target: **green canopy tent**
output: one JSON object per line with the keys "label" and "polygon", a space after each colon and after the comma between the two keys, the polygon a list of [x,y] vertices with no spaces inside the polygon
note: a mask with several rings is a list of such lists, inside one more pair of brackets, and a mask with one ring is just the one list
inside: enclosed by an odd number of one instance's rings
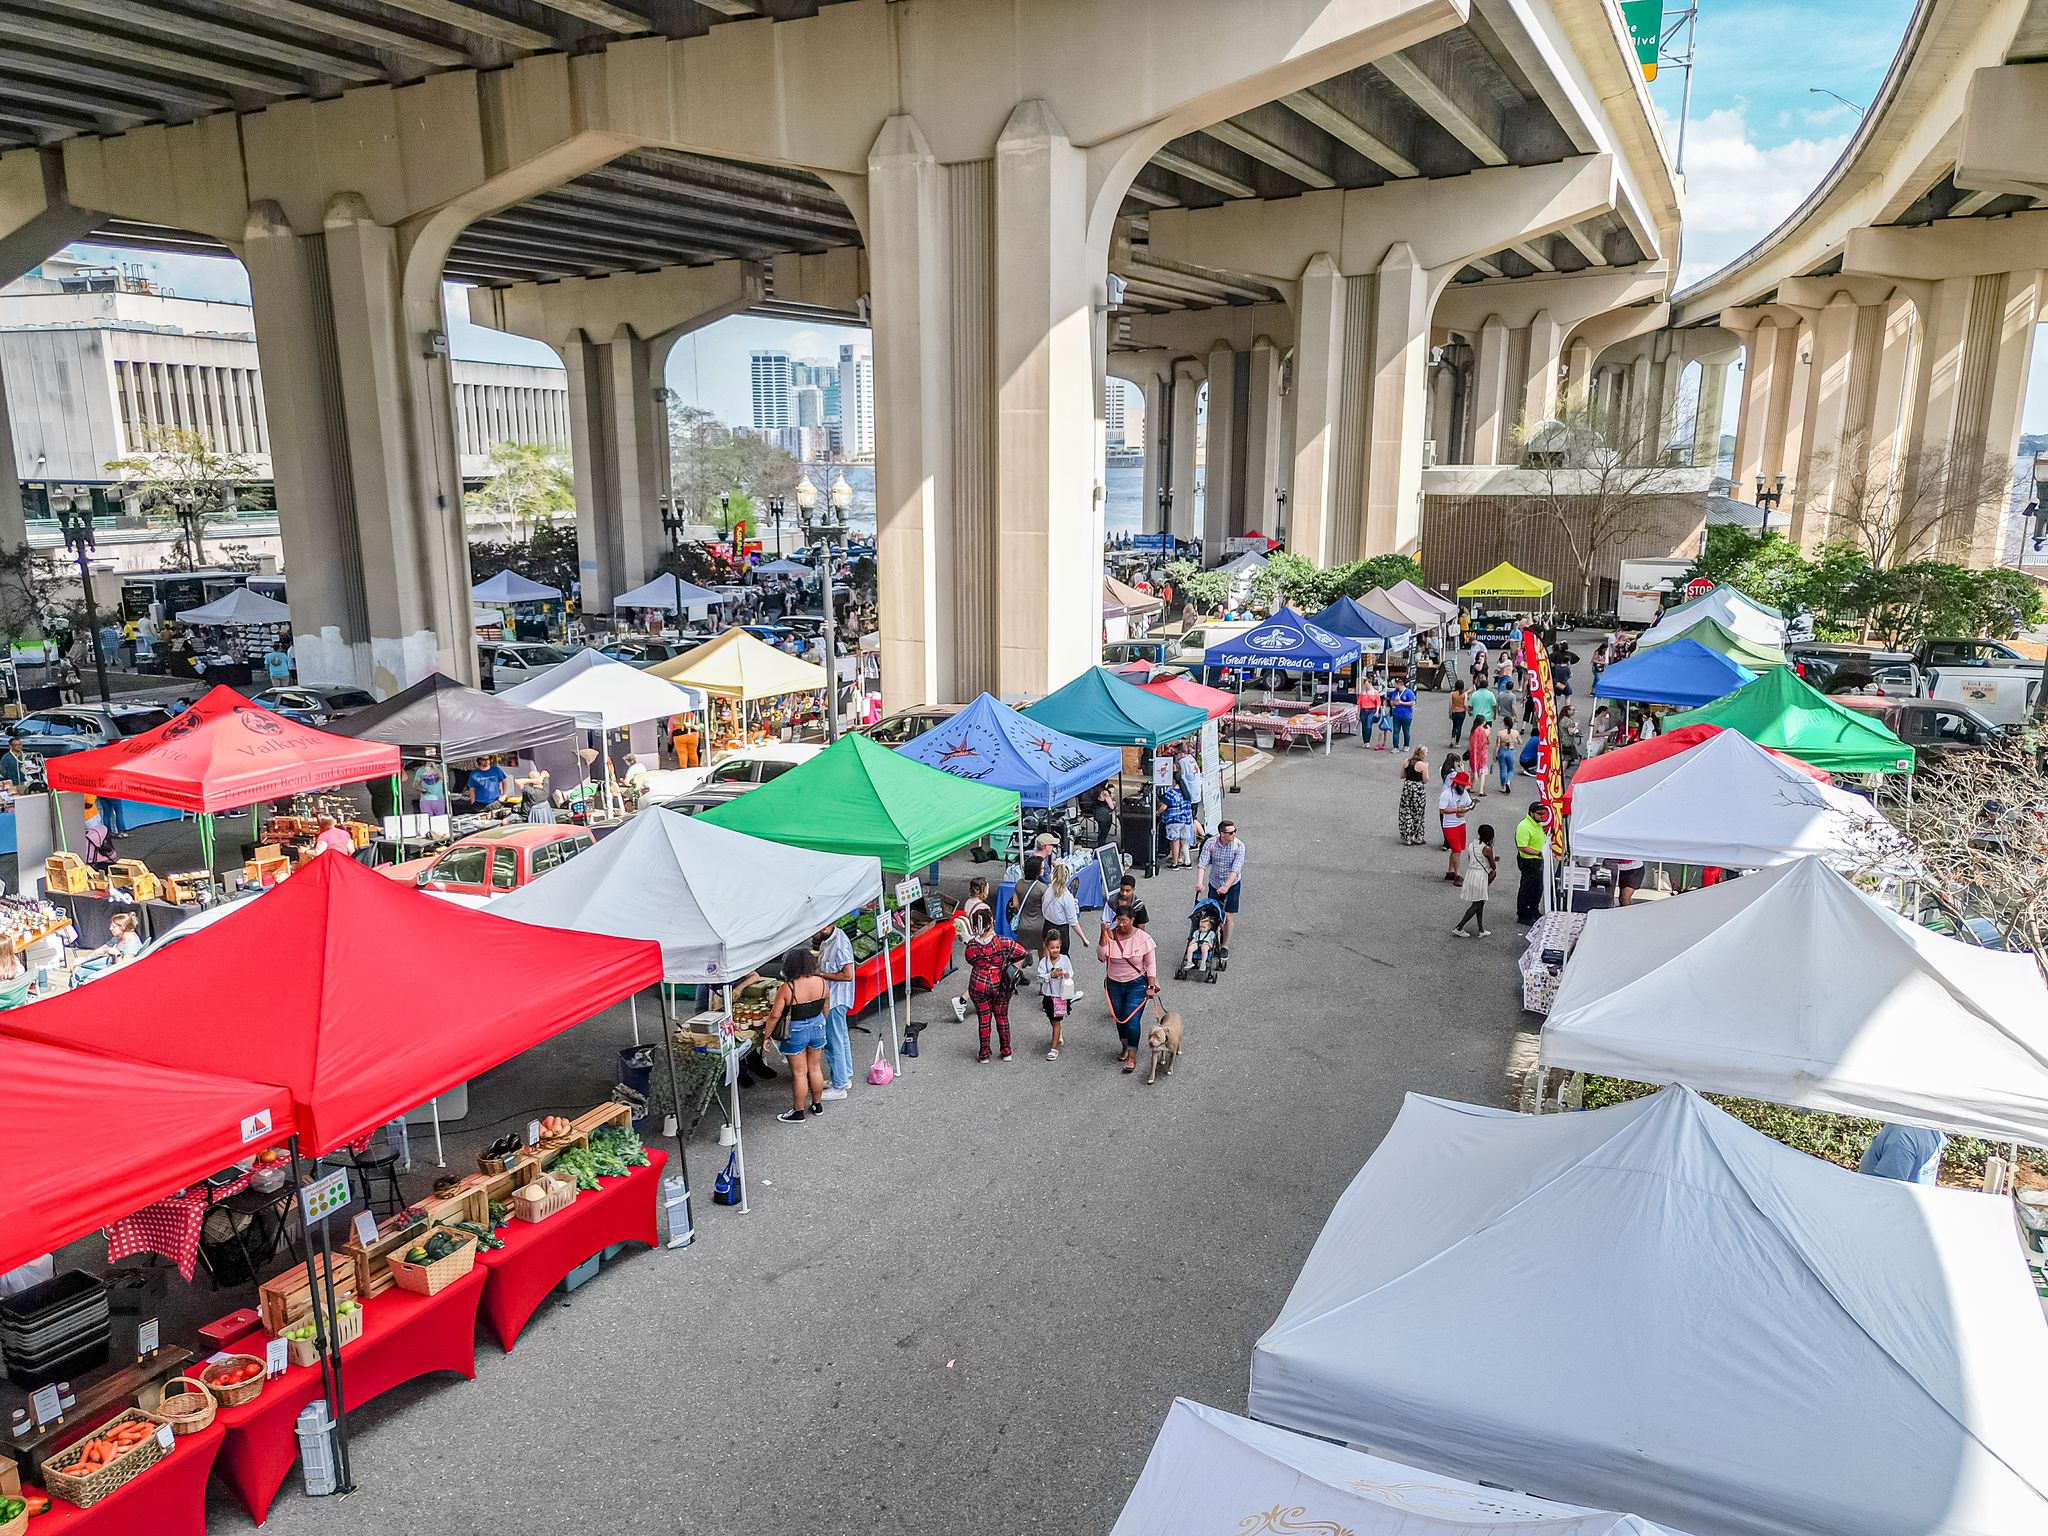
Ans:
{"label": "green canopy tent", "polygon": [[1023,708],[1021,714],[1054,730],[1102,745],[1154,748],[1199,732],[1207,717],[1205,710],[1154,695],[1105,669],[1093,667],[1047,697]]}
{"label": "green canopy tent", "polygon": [[[1150,768],[1150,753],[1162,745],[1200,732],[1208,717],[1204,709],[1152,694],[1102,667],[1091,668],[1052,694],[1019,711],[1024,716],[1055,731],[1104,745],[1140,747],[1147,752],[1144,798],[1147,830],[1143,843],[1147,876],[1157,873],[1157,793]],[[1119,844],[1125,843],[1121,821],[1122,787],[1119,774]]]}
{"label": "green canopy tent", "polygon": [[1663,724],[1668,731],[1691,725],[1711,725],[1734,730],[1756,743],[1831,772],[1862,773],[1911,773],[1916,752],[1875,718],[1842,705],[1812,688],[1787,667],[1778,667],[1713,704],[1669,717]]}
{"label": "green canopy tent", "polygon": [[1682,631],[1652,641],[1646,637],[1638,647],[1646,651],[1678,639],[1689,639],[1759,674],[1788,665],[1784,650],[1757,642],[1734,633],[1717,621],[1708,619]]}

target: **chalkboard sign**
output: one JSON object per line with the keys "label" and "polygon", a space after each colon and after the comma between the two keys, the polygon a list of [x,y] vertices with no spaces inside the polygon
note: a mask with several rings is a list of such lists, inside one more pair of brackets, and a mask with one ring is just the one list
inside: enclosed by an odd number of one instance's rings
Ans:
{"label": "chalkboard sign", "polygon": [[1105,904],[1112,900],[1125,871],[1123,851],[1112,843],[1104,843],[1095,850],[1096,862],[1100,865]]}

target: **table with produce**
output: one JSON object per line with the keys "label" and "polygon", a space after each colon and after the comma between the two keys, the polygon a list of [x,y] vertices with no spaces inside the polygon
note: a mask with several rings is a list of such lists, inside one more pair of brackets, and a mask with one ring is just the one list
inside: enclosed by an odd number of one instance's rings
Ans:
{"label": "table with produce", "polygon": [[[493,1241],[485,1243],[477,1261],[486,1281],[480,1310],[502,1348],[510,1352],[523,1326],[552,1289],[607,1249],[630,1242],[651,1246],[657,1243],[657,1205],[665,1153],[643,1145],[621,1106],[603,1106],[574,1122],[557,1121],[568,1129],[568,1143],[541,1154],[544,1167],[528,1164],[532,1175],[511,1191],[507,1221],[498,1224],[499,1208],[493,1205]],[[610,1114],[609,1122],[590,1124],[591,1117]]]}
{"label": "table with produce", "polygon": [[[899,933],[895,935],[887,958],[890,975],[900,990],[907,974],[911,983],[921,990],[930,990],[951,968],[956,936],[948,908],[935,894],[912,904],[910,911],[912,928],[907,950]],[[865,909],[841,918],[837,925],[849,933],[855,958],[855,996],[851,1013],[857,1017],[885,995],[884,961],[875,913]],[[892,898],[888,904],[889,921],[899,921]]]}
{"label": "table with produce", "polygon": [[[0,1532],[15,1536],[22,1527],[38,1535],[120,1536],[145,1530],[155,1536],[202,1536],[206,1529],[204,1489],[225,1436],[216,1425],[179,1435],[141,1411],[128,1408],[48,1458],[44,1473],[63,1493],[29,1485],[0,1498]],[[73,1497],[89,1500],[83,1505],[67,1501]]]}

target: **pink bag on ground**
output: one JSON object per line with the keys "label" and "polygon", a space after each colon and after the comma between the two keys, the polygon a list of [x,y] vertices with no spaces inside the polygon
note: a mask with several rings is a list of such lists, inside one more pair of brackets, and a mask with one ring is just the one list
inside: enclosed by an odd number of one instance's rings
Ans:
{"label": "pink bag on ground", "polygon": [[867,1082],[873,1086],[886,1086],[892,1082],[895,1076],[895,1069],[885,1058],[885,1045],[878,1041],[876,1057],[866,1076]]}

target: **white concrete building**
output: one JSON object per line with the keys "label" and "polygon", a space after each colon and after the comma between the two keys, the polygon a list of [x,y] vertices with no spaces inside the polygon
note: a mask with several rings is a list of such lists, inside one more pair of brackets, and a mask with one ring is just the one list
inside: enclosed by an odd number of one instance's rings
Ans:
{"label": "white concrete building", "polygon": [[848,458],[871,460],[875,453],[875,397],[872,359],[868,350],[848,344],[840,348],[841,427],[840,450]]}
{"label": "white concrete building", "polygon": [[751,356],[752,426],[758,432],[777,432],[795,425],[792,415],[792,359],[786,352],[757,350]]}

